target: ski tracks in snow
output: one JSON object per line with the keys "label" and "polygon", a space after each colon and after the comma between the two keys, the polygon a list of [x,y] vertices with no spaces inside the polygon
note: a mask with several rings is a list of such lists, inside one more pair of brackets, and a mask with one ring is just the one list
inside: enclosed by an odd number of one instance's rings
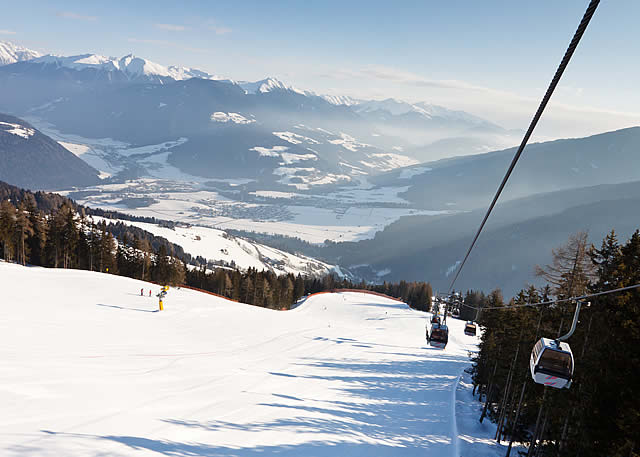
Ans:
{"label": "ski tracks in snow", "polygon": [[[469,362],[467,352],[476,340],[462,336],[463,323],[452,319],[450,343],[444,351],[425,346],[424,323],[428,316],[381,297],[354,293],[320,295],[291,311],[271,311],[230,302],[193,291],[172,291],[163,313],[132,312],[143,300],[129,293],[150,285],[129,279],[86,272],[0,267],[9,279],[4,303],[24,302],[24,306],[2,308],[10,322],[29,322],[34,332],[22,333],[19,325],[5,324],[0,335],[0,351],[7,363],[0,370],[0,404],[7,406],[0,446],[8,455],[29,453],[45,456],[108,455],[211,455],[249,457],[278,454],[284,457],[345,455],[387,457],[436,457],[460,454],[459,434],[467,424],[456,419],[457,387]],[[42,287],[29,287],[37,281]],[[112,308],[95,304],[118,305]],[[101,357],[86,358],[87,353]]]}

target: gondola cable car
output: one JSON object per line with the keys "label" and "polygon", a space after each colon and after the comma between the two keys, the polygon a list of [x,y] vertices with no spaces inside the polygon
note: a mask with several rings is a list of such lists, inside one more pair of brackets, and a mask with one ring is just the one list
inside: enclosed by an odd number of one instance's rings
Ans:
{"label": "gondola cable car", "polygon": [[433,323],[428,337],[428,342],[431,346],[444,349],[448,342],[448,326],[443,324]]}
{"label": "gondola cable car", "polygon": [[472,321],[468,321],[465,325],[464,332],[464,334],[471,336],[475,336],[477,332],[477,328],[476,324]]}
{"label": "gondola cable car", "polygon": [[530,358],[530,370],[533,381],[539,384],[560,389],[570,387],[574,372],[574,358],[569,344],[565,342],[574,332],[578,322],[578,318],[582,302],[578,301],[577,303],[571,328],[568,333],[556,339],[542,338],[535,344],[532,350]]}

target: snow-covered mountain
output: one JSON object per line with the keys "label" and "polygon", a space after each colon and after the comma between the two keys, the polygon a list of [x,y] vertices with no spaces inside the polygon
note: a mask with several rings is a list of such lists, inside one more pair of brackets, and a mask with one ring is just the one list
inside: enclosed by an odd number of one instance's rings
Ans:
{"label": "snow-covered mountain", "polygon": [[[192,176],[208,178],[239,178],[255,180],[275,190],[308,190],[315,187],[354,185],[363,177],[428,160],[430,153],[413,149],[444,139],[474,136],[467,153],[485,151],[496,143],[486,136],[502,134],[500,127],[470,114],[424,103],[411,104],[396,100],[362,101],[339,95],[322,95],[298,88],[272,77],[256,81],[235,82],[197,69],[178,66],[165,66],[131,54],[118,58],[92,54],[71,56],[46,55],[0,67],[0,111],[24,114],[35,122],[40,119],[60,130],[87,139],[109,138],[134,147],[172,143],[162,162]],[[114,150],[104,159],[130,176],[145,176],[147,167],[130,154],[123,158]],[[436,154],[448,155],[447,143],[440,143]],[[466,141],[456,141],[455,145],[468,145]]]}
{"label": "snow-covered mountain", "polygon": [[352,103],[353,109],[357,112],[370,118],[380,120],[389,120],[395,117],[412,117],[426,121],[432,121],[439,120],[465,124],[470,127],[479,126],[485,126],[499,129],[499,127],[483,119],[463,111],[453,110],[444,107],[423,102],[419,102],[414,104],[391,98],[383,100],[376,100],[364,101],[357,103]]}
{"label": "snow-covered mountain", "polygon": [[108,80],[120,80],[124,78],[111,75],[122,75],[125,79],[134,81],[163,82],[169,79],[176,80],[183,80],[193,78],[219,80],[223,78],[192,68],[173,66],[166,67],[146,59],[130,54],[119,58],[102,56],[97,54],[83,54],[68,57],[53,55],[47,55],[33,59],[30,63],[36,65],[40,64],[48,67],[73,69],[79,71],[89,70],[101,74],[109,74]]}
{"label": "snow-covered mountain", "polygon": [[0,66],[7,65],[18,62],[31,60],[42,56],[39,52],[35,51],[13,43],[5,41],[0,41]]}
{"label": "snow-covered mountain", "polygon": [[320,96],[330,103],[336,105],[342,105],[349,106],[356,105],[361,102],[349,96],[343,95],[329,95],[325,94]]}
{"label": "snow-covered mountain", "polygon": [[282,90],[295,92],[304,95],[309,93],[296,88],[272,77],[269,77],[262,80],[256,81],[255,82],[243,81],[238,82],[238,85],[244,89],[247,94],[267,93],[276,90]]}

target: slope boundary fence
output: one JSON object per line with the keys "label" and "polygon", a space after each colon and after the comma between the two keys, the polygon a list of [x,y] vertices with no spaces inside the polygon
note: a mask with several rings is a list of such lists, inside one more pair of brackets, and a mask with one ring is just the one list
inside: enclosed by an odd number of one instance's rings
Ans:
{"label": "slope boundary fence", "polygon": [[323,294],[334,293],[341,293],[346,292],[361,293],[378,296],[392,300],[401,303],[405,303],[404,301],[398,298],[394,297],[381,293],[373,291],[362,289],[332,289],[330,290],[324,291],[311,294],[307,296],[305,300],[314,296]]}

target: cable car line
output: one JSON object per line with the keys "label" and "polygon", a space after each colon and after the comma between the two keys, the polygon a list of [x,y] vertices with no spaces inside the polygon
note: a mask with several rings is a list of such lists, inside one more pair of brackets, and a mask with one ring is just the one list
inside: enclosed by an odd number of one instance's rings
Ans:
{"label": "cable car line", "polygon": [[474,246],[502,192],[535,128],[555,89],[590,21],[600,1],[601,0],[591,0],[581,21],[549,86],[528,128],[496,193],[474,237],[463,260],[458,268],[449,288],[449,294],[453,289],[454,285],[462,270]]}
{"label": "cable car line", "polygon": [[633,285],[615,289],[584,295],[562,299],[549,300],[544,302],[520,304],[497,307],[475,307],[467,304],[461,303],[461,306],[476,310],[506,310],[525,307],[533,307],[573,301],[577,301],[599,296],[636,289],[640,288],[640,284]]}

